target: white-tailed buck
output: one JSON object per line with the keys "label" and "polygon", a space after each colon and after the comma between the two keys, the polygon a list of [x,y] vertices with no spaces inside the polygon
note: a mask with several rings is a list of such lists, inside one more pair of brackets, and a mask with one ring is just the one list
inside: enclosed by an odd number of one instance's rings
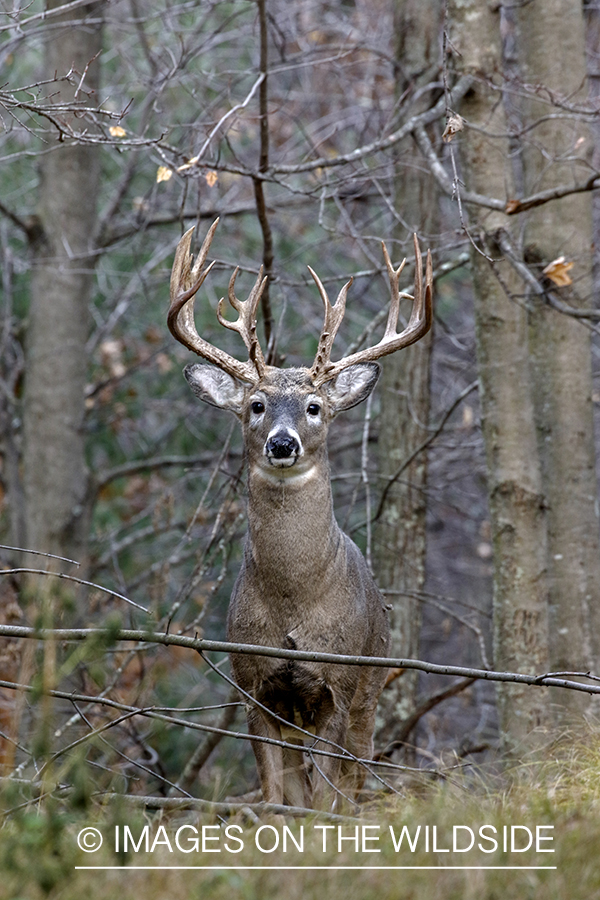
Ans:
{"label": "white-tailed buck", "polygon": [[[213,266],[205,263],[218,220],[211,226],[195,263],[190,253],[193,227],[179,241],[172,272],[168,326],[176,339],[213,365],[187,365],[185,376],[195,394],[207,403],[232,412],[241,420],[248,467],[248,530],[242,567],[234,588],[228,612],[227,633],[229,641],[281,648],[367,656],[389,655],[389,626],[382,598],[358,547],[341,531],[334,517],[327,449],[327,433],[334,416],[366,399],[376,384],[381,367],[374,360],[418,341],[432,325],[432,258],[428,252],[424,286],[420,250],[415,236],[415,282],[412,312],[406,329],[396,334],[400,300],[399,279],[404,263],[396,270],[382,245],[391,287],[391,304],[385,333],[379,344],[332,363],[332,345],[344,314],[348,281],[332,307],[319,277],[311,270],[325,308],[325,320],[313,367],[281,369],[266,364],[256,336],[256,310],[266,281],[261,270],[247,301],[235,297],[236,269],[229,282],[228,301],[239,316],[235,323],[224,319],[222,298],[216,311],[220,324],[241,334],[250,358],[242,363],[200,337],[193,321],[194,296]],[[306,662],[232,653],[231,666],[238,685],[276,716],[248,702],[248,725],[251,735],[299,745],[307,737],[293,727],[298,726],[315,735],[315,746],[334,755],[314,755],[311,767],[302,750],[261,741],[252,741],[265,802],[334,808],[336,789],[355,798],[364,781],[363,766],[338,758],[342,746],[358,759],[371,759],[376,704],[386,678],[386,669]]]}

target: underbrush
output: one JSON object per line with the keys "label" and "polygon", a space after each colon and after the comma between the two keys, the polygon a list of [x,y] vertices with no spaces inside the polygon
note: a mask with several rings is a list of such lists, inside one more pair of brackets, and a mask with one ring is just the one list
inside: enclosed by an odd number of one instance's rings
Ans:
{"label": "underbrush", "polygon": [[[255,900],[285,895],[286,900],[324,896],[377,900],[445,898],[449,900],[503,900],[508,897],[523,900],[590,900],[600,896],[600,746],[595,736],[576,744],[565,742],[546,753],[544,761],[521,762],[500,774],[455,770],[445,780],[416,789],[407,786],[400,795],[387,795],[363,808],[360,819],[340,821],[322,818],[257,821],[251,812],[224,819],[188,811],[161,813],[136,810],[128,801],[99,805],[96,798],[62,801],[54,798],[24,804],[17,785],[3,792],[3,807],[11,810],[0,833],[0,898],[70,900],[106,898],[157,900],[208,897],[212,900],[231,900],[232,896]],[[101,835],[101,849],[90,852]]]}

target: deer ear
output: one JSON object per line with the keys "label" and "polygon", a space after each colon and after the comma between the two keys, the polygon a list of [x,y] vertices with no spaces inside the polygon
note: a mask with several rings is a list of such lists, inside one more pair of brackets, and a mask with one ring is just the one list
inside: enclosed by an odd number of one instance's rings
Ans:
{"label": "deer ear", "polygon": [[324,385],[331,405],[331,411],[333,415],[357,405],[368,397],[376,385],[381,370],[379,364],[372,362],[358,363],[343,370],[333,379]]}
{"label": "deer ear", "polygon": [[197,364],[185,366],[184,375],[195,395],[204,401],[216,407],[234,412],[237,416],[241,416],[244,393],[244,387],[243,383],[227,373],[215,367]]}

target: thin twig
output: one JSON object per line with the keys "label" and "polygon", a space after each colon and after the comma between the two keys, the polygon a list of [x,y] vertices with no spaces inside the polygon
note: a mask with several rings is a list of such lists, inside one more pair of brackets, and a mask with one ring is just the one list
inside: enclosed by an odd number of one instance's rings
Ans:
{"label": "thin twig", "polygon": [[[271,166],[269,174],[293,174],[344,165],[390,148],[411,134],[418,125],[426,126],[438,120],[445,113],[445,98],[441,97],[439,101],[432,107],[424,112],[411,117],[397,131],[386,137],[358,148],[348,153],[333,157],[320,157],[312,161],[296,165],[285,165]],[[473,76],[465,75],[460,78],[452,89],[457,102],[467,93],[473,83]]]}
{"label": "thin twig", "polygon": [[114,590],[105,587],[99,584],[64,573],[25,567],[6,569],[0,571],[1,576],[20,574],[37,574],[62,579],[93,588],[122,600],[132,606],[150,615],[150,610],[144,607],[122,594]]}
{"label": "thin twig", "polygon": [[460,693],[475,682],[475,678],[465,678],[451,685],[447,688],[429,697],[424,701],[420,703],[416,710],[400,724],[399,730],[397,736],[377,757],[378,760],[390,757],[394,751],[402,747],[407,740],[410,733],[422,717],[442,702]]}
{"label": "thin twig", "polygon": [[449,418],[462,401],[474,390],[479,386],[477,380],[467,386],[455,399],[442,416],[438,424],[428,437],[410,454],[388,480],[386,486],[383,491],[377,511],[372,521],[376,521],[381,516],[388,493],[392,486],[417,456],[427,448],[438,436],[443,430]]}
{"label": "thin twig", "polygon": [[43,556],[47,558],[55,559],[69,563],[77,566],[81,566],[79,562],[72,559],[60,556],[47,552],[0,544],[0,549],[16,552]]}
{"label": "thin twig", "polygon": [[[174,716],[156,712],[153,707],[135,707],[106,698],[100,699],[94,697],[61,691],[56,689],[48,689],[45,694],[50,697],[93,704],[97,703],[135,715],[158,720],[167,724],[186,728],[195,731],[214,733],[240,740],[252,742],[259,742],[291,750],[298,751],[298,744],[263,736],[226,730],[220,728],[191,721]],[[348,761],[348,759],[367,767],[377,764],[372,760],[356,758],[346,751],[342,753],[313,747],[312,751],[320,755]],[[38,693],[39,689],[32,685],[0,680],[0,687],[24,693]],[[423,772],[421,770],[393,763],[383,762],[377,763],[378,767],[399,771]],[[436,775],[437,773],[430,771],[423,774]],[[309,733],[313,740],[315,735]]]}

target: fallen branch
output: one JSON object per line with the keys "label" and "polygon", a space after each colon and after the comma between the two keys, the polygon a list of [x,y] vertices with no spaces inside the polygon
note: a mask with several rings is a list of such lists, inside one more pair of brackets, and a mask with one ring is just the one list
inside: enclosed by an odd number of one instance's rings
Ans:
{"label": "fallen branch", "polygon": [[243,803],[210,801],[194,798],[172,798],[145,796],[127,795],[112,793],[103,795],[99,798],[103,804],[114,802],[144,809],[177,810],[185,810],[189,809],[221,815],[228,815],[232,813],[251,811],[258,814],[267,815],[283,815],[287,817],[302,818],[309,816],[321,818],[330,822],[356,824],[358,818],[319,811],[314,809],[267,803]]}

